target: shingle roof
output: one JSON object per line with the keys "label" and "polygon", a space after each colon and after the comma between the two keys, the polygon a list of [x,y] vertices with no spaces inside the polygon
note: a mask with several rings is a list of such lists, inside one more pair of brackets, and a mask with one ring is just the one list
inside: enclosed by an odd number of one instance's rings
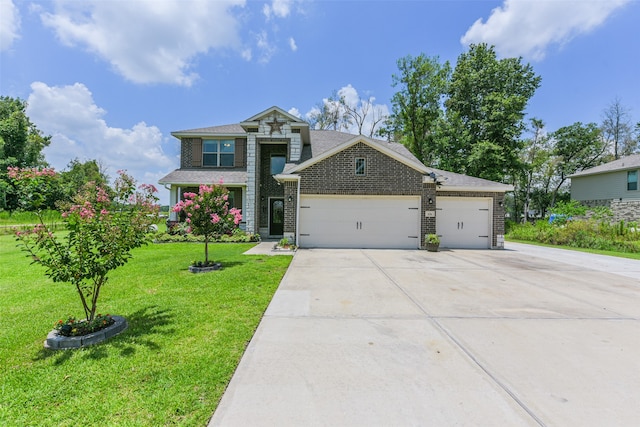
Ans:
{"label": "shingle roof", "polygon": [[613,172],[640,168],[640,154],[636,154],[625,157],[591,168],[578,172],[570,176],[569,178]]}
{"label": "shingle roof", "polygon": [[512,191],[513,187],[510,185],[484,179],[473,177],[466,175],[432,168],[428,168],[435,172],[438,177],[444,178],[443,185],[440,189],[445,191],[449,187],[463,187],[471,189],[477,188],[478,189],[486,189],[490,188],[496,191]]}
{"label": "shingle roof", "polygon": [[[187,184],[214,183],[222,179],[224,183],[246,184],[247,178],[246,172],[205,170],[183,170],[179,169],[172,172],[160,180],[159,184]],[[310,144],[303,147],[300,161],[295,163],[287,163],[283,171],[284,175],[299,164],[330,150],[353,139],[357,135],[333,130],[310,130]],[[472,189],[486,189],[490,188],[496,191],[512,191],[512,186],[469,176],[428,167],[428,169],[433,170],[443,182],[442,190],[453,187]],[[171,132],[173,136],[200,135],[215,135],[246,134],[244,128],[238,123]],[[392,151],[415,162],[422,164],[405,146],[399,143],[391,142],[385,140],[375,139],[375,142]],[[637,160],[640,166],[640,154]]]}
{"label": "shingle roof", "polygon": [[[323,153],[332,149],[337,146],[353,139],[357,135],[331,130],[310,130],[311,144],[311,151],[307,152],[308,157],[304,157],[304,152],[301,161],[305,161],[312,157],[315,157]],[[418,159],[403,145],[399,143],[370,138],[379,144],[407,158],[420,163]]]}
{"label": "shingle roof", "polygon": [[170,133],[173,135],[186,135],[190,134],[197,135],[214,135],[237,134],[245,134],[246,132],[240,124],[228,124],[226,125],[212,126],[208,127],[192,129],[177,131]]}
{"label": "shingle roof", "polygon": [[246,185],[247,179],[247,175],[246,171],[227,170],[193,169],[177,169],[159,180],[159,184],[173,184],[186,185],[213,184],[218,183],[222,180],[225,185],[237,184]]}

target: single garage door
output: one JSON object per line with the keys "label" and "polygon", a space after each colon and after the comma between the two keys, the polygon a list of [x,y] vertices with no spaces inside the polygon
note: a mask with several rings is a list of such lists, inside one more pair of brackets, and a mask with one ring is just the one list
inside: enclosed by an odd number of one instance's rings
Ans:
{"label": "single garage door", "polygon": [[300,198],[299,238],[301,247],[360,248],[419,248],[420,222],[420,197],[408,196],[335,196],[307,195]]}
{"label": "single garage door", "polygon": [[437,205],[436,214],[436,231],[441,240],[440,247],[451,248],[485,249],[491,247],[491,198],[484,198],[446,197],[440,195],[436,200]]}

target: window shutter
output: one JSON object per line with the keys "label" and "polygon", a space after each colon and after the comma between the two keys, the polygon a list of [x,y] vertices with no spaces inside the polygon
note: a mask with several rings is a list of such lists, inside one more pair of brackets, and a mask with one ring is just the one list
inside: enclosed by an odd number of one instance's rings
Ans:
{"label": "window shutter", "polygon": [[246,147],[246,139],[242,138],[235,138],[235,150],[234,167],[239,168],[246,167],[245,159]]}
{"label": "window shutter", "polygon": [[202,167],[202,139],[200,138],[194,138],[192,144],[192,166],[195,167]]}

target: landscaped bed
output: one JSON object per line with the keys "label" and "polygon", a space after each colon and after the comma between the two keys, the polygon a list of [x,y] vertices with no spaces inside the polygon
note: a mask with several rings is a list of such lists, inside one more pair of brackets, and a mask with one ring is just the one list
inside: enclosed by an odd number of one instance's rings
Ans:
{"label": "landscaped bed", "polygon": [[112,273],[103,290],[98,308],[101,312],[125,317],[128,323],[127,330],[103,343],[78,350],[48,350],[43,348],[43,341],[57,320],[70,315],[82,315],[82,309],[70,284],[53,282],[44,276],[42,267],[32,265],[11,236],[0,236],[0,320],[0,425],[165,425],[174,424],[203,426],[211,416],[289,263],[292,258],[241,255],[254,244],[212,244],[210,257],[224,265],[221,270],[204,274],[191,274],[187,267],[202,251],[201,245],[185,243],[152,244],[132,251],[133,260]]}

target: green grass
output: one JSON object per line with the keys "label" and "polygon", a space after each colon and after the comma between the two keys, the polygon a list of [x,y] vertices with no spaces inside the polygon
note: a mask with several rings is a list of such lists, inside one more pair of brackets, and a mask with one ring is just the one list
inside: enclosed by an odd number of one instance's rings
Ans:
{"label": "green grass", "polygon": [[43,349],[43,342],[55,321],[68,315],[83,316],[79,300],[70,284],[54,283],[44,276],[44,269],[31,263],[16,246],[12,236],[0,236],[0,419],[0,426],[53,425],[60,426],[97,425],[116,426],[205,425],[215,409],[242,355],[292,258],[241,255],[254,244],[210,244],[210,257],[223,263],[223,270],[204,274],[190,274],[187,268],[191,261],[202,257],[203,245],[180,243],[150,245],[135,250],[133,259],[126,265],[112,273],[99,301],[98,312],[125,316],[130,324],[126,331],[106,342],[85,349],[56,351]]}
{"label": "green grass", "polygon": [[589,253],[619,257],[624,258],[640,260],[640,253],[634,253],[615,251],[603,250],[584,248],[580,248],[572,246],[564,245],[547,244],[533,241],[516,239],[510,238],[505,239],[510,242],[528,244],[539,246],[563,249],[582,252]]}
{"label": "green grass", "polygon": [[[16,229],[22,230],[22,231],[30,229],[36,224],[40,222],[37,216],[34,212],[20,211],[12,212],[4,211],[0,211],[0,235],[13,235]],[[57,231],[64,228],[60,212],[48,210],[43,213],[43,218],[45,223],[49,228],[50,230]]]}

